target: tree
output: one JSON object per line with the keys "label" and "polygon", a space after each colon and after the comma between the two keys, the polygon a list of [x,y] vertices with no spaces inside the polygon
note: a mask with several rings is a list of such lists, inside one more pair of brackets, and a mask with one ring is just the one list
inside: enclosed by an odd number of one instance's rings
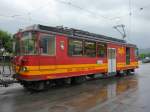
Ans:
{"label": "tree", "polygon": [[0,31],[0,45],[1,43],[0,47],[6,48],[5,49],[6,51],[10,53],[12,53],[12,52],[13,48],[12,50],[13,46],[13,39],[11,38],[11,34],[5,31],[1,30]]}
{"label": "tree", "polygon": [[138,56],[142,59],[144,59],[145,58],[145,54],[141,54]]}
{"label": "tree", "polygon": [[150,53],[143,53],[138,56],[142,59],[144,59],[146,57],[150,57]]}

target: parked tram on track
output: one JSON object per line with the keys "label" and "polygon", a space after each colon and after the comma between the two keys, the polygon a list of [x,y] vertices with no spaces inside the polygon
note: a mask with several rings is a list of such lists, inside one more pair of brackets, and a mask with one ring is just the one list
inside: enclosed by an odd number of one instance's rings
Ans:
{"label": "parked tram on track", "polygon": [[136,45],[130,44],[123,40],[105,36],[92,33],[85,31],[80,30],[71,28],[56,27],[52,27],[40,25],[34,25],[23,30],[18,31],[14,36],[15,47],[15,55],[12,61],[15,74],[14,75],[17,80],[27,89],[42,90],[49,86],[53,83],[59,83],[63,81],[67,81],[71,83],[80,83],[84,81],[87,76],[94,77],[94,74],[102,74],[105,76],[109,76],[114,75],[121,72],[129,72],[134,71],[134,69],[138,68],[137,49]]}

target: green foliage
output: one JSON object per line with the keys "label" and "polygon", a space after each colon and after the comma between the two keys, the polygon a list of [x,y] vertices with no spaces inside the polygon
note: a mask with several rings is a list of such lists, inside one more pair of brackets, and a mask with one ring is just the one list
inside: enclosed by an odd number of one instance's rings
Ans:
{"label": "green foliage", "polygon": [[0,30],[0,41],[1,41],[3,46],[7,52],[12,53],[12,50],[13,46],[12,48],[13,44],[13,39],[11,38],[11,34],[10,34],[7,32]]}
{"label": "green foliage", "polygon": [[146,57],[150,57],[150,53],[143,53],[138,56],[142,59],[144,59]]}
{"label": "green foliage", "polygon": [[145,58],[145,54],[141,54],[138,56],[142,59],[144,59]]}

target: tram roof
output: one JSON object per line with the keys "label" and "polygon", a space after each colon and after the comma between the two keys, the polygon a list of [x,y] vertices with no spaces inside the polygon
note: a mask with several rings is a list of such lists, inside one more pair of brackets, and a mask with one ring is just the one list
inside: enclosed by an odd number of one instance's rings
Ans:
{"label": "tram roof", "polygon": [[82,39],[97,40],[101,40],[103,42],[110,42],[124,44],[128,46],[131,46],[136,47],[136,45],[127,43],[125,40],[115,38],[102,35],[94,33],[92,33],[90,32],[77,29],[71,28],[61,26],[51,27],[53,26],[48,26],[37,24],[38,25],[33,25],[28,27],[24,29],[24,31],[29,30],[45,31],[51,32],[54,33],[58,33],[67,35],[71,37],[77,37]]}

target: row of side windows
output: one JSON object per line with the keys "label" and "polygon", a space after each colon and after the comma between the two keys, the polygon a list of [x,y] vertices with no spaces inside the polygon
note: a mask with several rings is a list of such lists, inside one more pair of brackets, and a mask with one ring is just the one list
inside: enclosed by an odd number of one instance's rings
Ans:
{"label": "row of side windows", "polygon": [[99,57],[105,57],[107,53],[107,51],[106,44],[102,43],[98,43],[90,41],[86,41],[75,39],[69,39],[69,56],[83,56],[92,57],[96,57],[96,55]]}

